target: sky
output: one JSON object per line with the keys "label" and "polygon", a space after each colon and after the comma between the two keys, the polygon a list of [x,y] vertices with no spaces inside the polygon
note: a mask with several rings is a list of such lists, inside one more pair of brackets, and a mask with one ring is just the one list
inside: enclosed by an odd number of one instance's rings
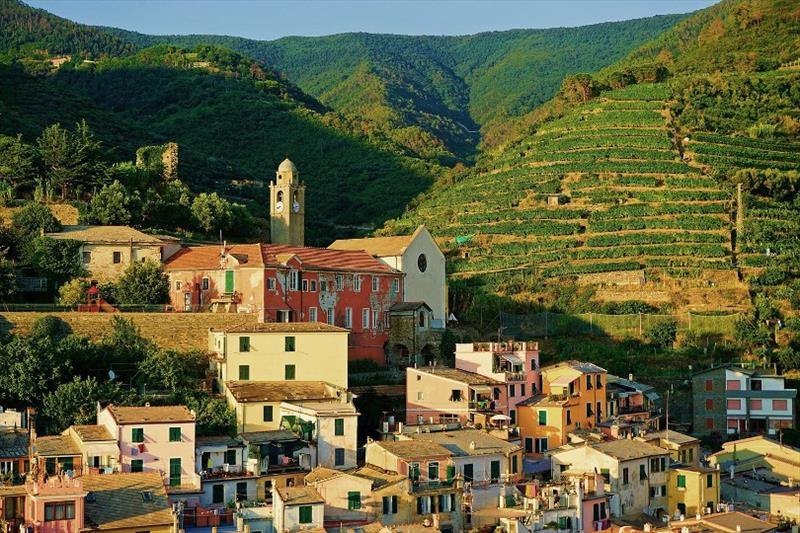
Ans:
{"label": "sky", "polygon": [[644,17],[661,14],[690,12],[714,4],[716,0],[412,0],[69,0],[24,0],[29,4],[77,22],[93,25],[113,26],[149,34],[221,34],[268,40],[290,35],[314,36],[356,31],[421,35],[457,35],[516,28],[544,28],[562,26],[574,26]]}

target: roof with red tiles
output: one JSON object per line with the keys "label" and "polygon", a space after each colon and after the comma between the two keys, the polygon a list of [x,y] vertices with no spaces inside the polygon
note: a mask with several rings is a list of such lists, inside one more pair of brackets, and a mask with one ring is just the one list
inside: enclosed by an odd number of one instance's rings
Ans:
{"label": "roof with red tiles", "polygon": [[[362,272],[393,274],[399,273],[363,250],[338,250],[302,246],[267,244],[243,244],[225,246],[225,252],[235,257],[243,267],[282,267],[295,256],[306,270],[312,270]],[[221,269],[220,261],[222,257],[223,249],[220,245],[186,246],[165,261],[166,270],[212,270]]]}

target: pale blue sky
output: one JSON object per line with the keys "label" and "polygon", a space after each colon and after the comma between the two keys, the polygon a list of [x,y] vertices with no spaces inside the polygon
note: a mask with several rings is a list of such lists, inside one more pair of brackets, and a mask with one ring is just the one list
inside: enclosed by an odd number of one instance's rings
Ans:
{"label": "pale blue sky", "polygon": [[258,39],[272,39],[289,35],[320,35],[357,31],[380,33],[455,35],[516,28],[543,28],[561,26],[574,26],[644,17],[659,14],[690,12],[714,4],[715,0],[501,0],[494,1],[444,0],[214,0],[26,0],[29,4],[81,23],[119,27],[150,34],[177,34],[202,33],[234,35]]}

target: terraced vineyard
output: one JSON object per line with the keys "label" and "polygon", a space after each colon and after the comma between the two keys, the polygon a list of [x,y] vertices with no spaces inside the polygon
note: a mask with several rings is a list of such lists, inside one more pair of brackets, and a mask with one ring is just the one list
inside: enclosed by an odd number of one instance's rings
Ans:
{"label": "terraced vineyard", "polygon": [[486,172],[472,174],[450,187],[424,199],[416,210],[411,211],[389,228],[392,232],[406,231],[423,222],[439,239],[453,247],[454,236],[474,236],[448,265],[453,276],[468,276],[500,271],[533,270],[551,278],[576,275],[644,269],[665,277],[694,277],[709,269],[732,270],[731,247],[732,191],[704,174],[700,166],[685,162],[675,144],[666,109],[667,87],[660,84],[644,84],[609,92],[552,122],[492,160]]}

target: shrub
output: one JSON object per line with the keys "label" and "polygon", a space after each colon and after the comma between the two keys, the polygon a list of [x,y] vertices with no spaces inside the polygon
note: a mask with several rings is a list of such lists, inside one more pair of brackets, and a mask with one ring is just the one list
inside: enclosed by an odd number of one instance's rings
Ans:
{"label": "shrub", "polygon": [[649,327],[645,333],[646,339],[652,344],[662,348],[672,347],[676,339],[677,331],[677,322],[673,319],[669,319],[662,322],[659,322]]}
{"label": "shrub", "polygon": [[117,282],[115,297],[120,304],[129,304],[142,305],[163,304],[169,302],[169,280],[161,265],[155,261],[149,259],[143,262],[135,262],[130,264]]}

